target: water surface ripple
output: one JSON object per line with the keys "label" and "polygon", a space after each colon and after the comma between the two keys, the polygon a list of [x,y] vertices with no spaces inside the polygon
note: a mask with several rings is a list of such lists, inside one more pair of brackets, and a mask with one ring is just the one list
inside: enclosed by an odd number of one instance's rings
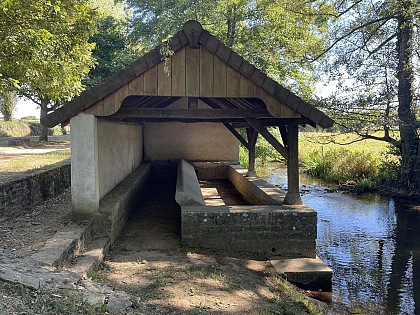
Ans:
{"label": "water surface ripple", "polygon": [[[303,202],[317,211],[318,217],[317,254],[334,270],[332,301],[334,312],[340,313],[363,314],[420,314],[420,207],[374,194],[355,195],[330,192],[323,183],[301,175]],[[286,183],[286,173],[284,169],[275,169],[266,178],[270,183],[285,187]]]}

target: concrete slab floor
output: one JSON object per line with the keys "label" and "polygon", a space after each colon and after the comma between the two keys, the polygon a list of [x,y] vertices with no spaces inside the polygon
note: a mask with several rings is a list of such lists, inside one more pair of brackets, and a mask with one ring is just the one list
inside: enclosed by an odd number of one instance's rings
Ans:
{"label": "concrete slab floor", "polygon": [[313,258],[278,259],[274,257],[270,259],[270,261],[277,273],[286,276],[287,280],[295,284],[304,289],[330,291],[332,286],[332,280],[333,272],[331,268],[322,261],[319,257]]}

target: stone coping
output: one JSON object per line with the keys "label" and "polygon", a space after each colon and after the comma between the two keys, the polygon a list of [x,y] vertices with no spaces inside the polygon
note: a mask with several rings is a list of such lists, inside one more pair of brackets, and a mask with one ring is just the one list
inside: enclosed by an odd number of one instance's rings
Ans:
{"label": "stone coping", "polygon": [[288,205],[273,206],[269,205],[244,205],[240,206],[186,206],[182,207],[182,211],[186,213],[203,213],[207,212],[218,213],[278,213],[305,214],[312,214],[316,215],[316,211],[309,207],[304,205],[298,205],[294,206]]}

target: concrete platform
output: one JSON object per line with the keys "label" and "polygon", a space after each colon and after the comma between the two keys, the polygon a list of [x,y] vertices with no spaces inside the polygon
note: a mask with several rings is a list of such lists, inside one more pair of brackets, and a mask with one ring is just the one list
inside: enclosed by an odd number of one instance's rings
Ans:
{"label": "concrete platform", "polygon": [[288,281],[295,284],[303,289],[331,291],[332,285],[332,279],[333,273],[332,269],[325,264],[319,257],[314,258],[306,258],[284,259],[271,258],[270,261],[278,274],[285,275]]}

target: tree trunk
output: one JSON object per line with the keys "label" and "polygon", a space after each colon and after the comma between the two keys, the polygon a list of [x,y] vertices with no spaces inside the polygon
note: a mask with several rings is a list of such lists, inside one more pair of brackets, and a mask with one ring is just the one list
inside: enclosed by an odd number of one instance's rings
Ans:
{"label": "tree trunk", "polygon": [[419,159],[419,137],[417,133],[417,126],[416,117],[414,112],[413,89],[413,66],[412,62],[413,56],[412,42],[413,38],[413,23],[409,8],[410,4],[406,1],[401,1],[401,10],[399,18],[398,29],[398,100],[399,104],[398,111],[401,146],[401,155],[402,159],[399,179],[401,187],[409,191],[415,191],[420,188]]}
{"label": "tree trunk", "polygon": [[5,122],[12,121],[12,113],[6,112],[3,113],[3,118]]}
{"label": "tree trunk", "polygon": [[[39,135],[39,141],[48,141],[48,128],[41,123],[40,122]],[[41,109],[40,120],[48,114],[48,109],[47,104],[48,106],[49,100],[47,99],[41,99],[41,106],[40,104]]]}

